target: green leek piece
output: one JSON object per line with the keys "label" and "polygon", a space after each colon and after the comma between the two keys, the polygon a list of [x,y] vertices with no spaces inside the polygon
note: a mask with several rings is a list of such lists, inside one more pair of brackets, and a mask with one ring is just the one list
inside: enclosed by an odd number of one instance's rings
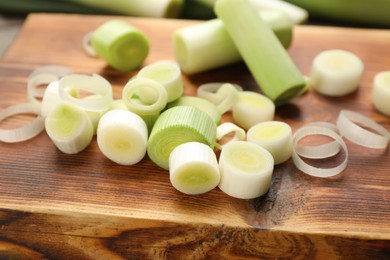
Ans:
{"label": "green leek piece", "polygon": [[72,2],[91,7],[109,10],[118,14],[134,16],[138,16],[167,18],[171,18],[178,17],[182,9],[183,5],[183,0],[65,0]]}
{"label": "green leek piece", "polygon": [[66,103],[60,103],[49,113],[45,121],[45,128],[48,135],[58,149],[67,154],[75,154],[80,152],[86,148],[92,140],[94,132],[93,125],[85,111],[73,105]]}
{"label": "green leek piece", "polygon": [[253,76],[265,95],[269,97],[274,103],[278,105],[286,102],[300,93],[305,86],[306,83],[304,78],[286,51],[270,28],[258,14],[252,5],[246,0],[218,0],[215,5],[215,11],[217,15],[222,21]]}
{"label": "green leek piece", "polygon": [[159,166],[165,169],[169,169],[169,157],[174,148],[181,144],[188,142],[198,142],[203,143],[213,148],[215,144],[216,136],[216,125],[209,115],[197,108],[190,106],[177,106],[167,110],[162,113],[155,123],[153,128],[150,134],[147,146],[147,152],[150,159]]}
{"label": "green leek piece", "polygon": [[309,16],[313,18],[325,20],[331,22],[337,22],[353,24],[364,26],[374,26],[390,28],[390,0],[375,0],[371,1],[361,0],[350,0],[346,1],[336,0],[286,0],[286,1],[303,8],[309,12]]}
{"label": "green leek piece", "polygon": [[[242,59],[240,54],[220,19],[214,19],[208,21],[182,28],[176,31],[173,36],[173,46],[176,59],[185,73],[190,74],[198,73],[237,62]],[[265,10],[258,13],[271,28],[282,44],[287,49],[292,42],[293,28],[293,24],[286,14],[277,10]]]}
{"label": "green leek piece", "polygon": [[149,41],[146,35],[139,29],[125,22],[117,20],[112,20],[103,24],[92,33],[91,44],[96,54],[104,59],[111,66],[120,71],[130,71],[139,68],[143,63],[149,52]]}

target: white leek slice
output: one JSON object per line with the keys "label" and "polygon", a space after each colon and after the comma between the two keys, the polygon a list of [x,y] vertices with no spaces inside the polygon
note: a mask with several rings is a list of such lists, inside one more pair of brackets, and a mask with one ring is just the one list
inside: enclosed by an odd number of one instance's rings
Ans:
{"label": "white leek slice", "polygon": [[[325,127],[319,126],[304,126],[296,131],[293,136],[293,147],[292,158],[295,165],[298,169],[307,174],[316,177],[322,177],[322,178],[335,176],[342,172],[346,167],[348,163],[348,150],[346,145],[342,138],[337,133],[332,130]],[[324,135],[335,139],[343,150],[345,154],[344,159],[340,164],[334,167],[328,168],[320,168],[312,166],[307,163],[296,153],[295,148],[300,140],[305,137],[311,135]]]}
{"label": "white leek slice", "polygon": [[[305,158],[314,159],[323,159],[328,158],[334,156],[340,152],[341,148],[338,142],[337,141],[334,141],[330,142],[318,145],[304,145],[300,143],[297,144],[295,148],[296,153],[301,157]],[[328,122],[324,122],[321,121],[317,122],[313,122],[305,125],[305,127],[308,126],[318,126],[327,128],[333,131],[339,135],[340,135],[339,131],[336,125]]]}
{"label": "white leek slice", "polygon": [[257,144],[269,151],[273,155],[275,165],[280,164],[286,161],[291,157],[292,151],[292,132],[291,127],[287,124],[283,122],[277,121],[269,121],[267,122],[262,122],[255,125],[250,128],[247,133],[247,141]]}
{"label": "white leek slice", "polygon": [[166,60],[153,63],[144,67],[138,72],[137,77],[146,78],[152,79],[160,83],[165,87],[167,94],[167,102],[171,102],[177,99],[182,96],[183,92],[183,84],[181,76],[181,72],[180,68],[178,64],[172,61]]}
{"label": "white leek slice", "polygon": [[162,168],[169,169],[169,156],[173,149],[179,145],[188,142],[201,142],[213,148],[215,144],[216,130],[216,125],[209,115],[197,108],[190,106],[175,106],[161,113],[154,125],[149,137],[147,148],[147,153],[152,161]]}
{"label": "white leek slice", "polygon": [[57,65],[44,65],[46,66],[41,66],[33,70],[28,77],[28,79],[40,74],[49,74],[57,77],[60,78],[66,75],[68,75],[72,73],[72,70],[69,68],[65,66]]}
{"label": "white leek slice", "polygon": [[36,105],[39,106],[41,105],[41,100],[39,99],[43,98],[44,92],[44,90],[39,91],[39,86],[43,85],[47,85],[54,81],[58,80],[58,76],[51,74],[45,74],[41,73],[33,76],[29,77],[27,87],[27,98],[29,102],[31,102]]}
{"label": "white leek slice", "polygon": [[273,120],[275,112],[275,105],[270,99],[263,95],[256,92],[244,91],[239,93],[239,99],[237,103],[233,106],[232,111],[233,119],[235,123],[246,130],[258,123]]}
{"label": "white leek slice", "polygon": [[313,88],[320,93],[329,96],[342,96],[350,93],[356,90],[363,72],[364,65],[361,59],[353,53],[344,50],[334,49],[323,51],[314,58],[311,70],[310,81]]}
{"label": "white leek slice", "polygon": [[[104,78],[94,73],[92,76],[77,74],[72,74],[62,77],[59,81],[59,94],[61,98],[65,101],[77,106],[85,110],[92,111],[105,111],[109,109],[113,100],[112,87],[110,83]],[[92,99],[78,98],[71,95],[67,89],[73,89],[89,92],[90,94],[94,94],[100,96]]]}
{"label": "white leek slice", "polygon": [[[216,140],[217,142],[215,146],[219,149],[223,149],[223,146],[232,141],[244,141],[246,137],[246,135],[245,130],[234,124],[230,122],[226,122],[224,123],[223,123],[217,127],[217,131]],[[230,135],[232,134],[234,135],[229,137],[231,137],[228,141],[224,140]]]}
{"label": "white leek slice", "polygon": [[216,106],[207,100],[203,99],[199,97],[191,96],[183,96],[167,105],[167,109],[176,106],[192,106],[197,108],[207,113],[214,121],[217,125],[219,125],[221,121],[221,114]]}
{"label": "white leek slice", "polygon": [[141,117],[132,112],[123,110],[111,110],[102,116],[99,123],[97,131],[97,142],[101,151],[106,157],[115,162],[122,165],[132,165],[137,163],[143,159],[146,153],[146,150],[148,134],[147,126]]}
{"label": "white leek slice", "polygon": [[228,83],[221,85],[216,94],[220,98],[220,102],[217,105],[218,108],[221,114],[223,114],[228,111],[232,109],[233,106],[237,103],[239,99],[239,95],[237,90],[236,89],[232,84]]}
{"label": "white leek slice", "polygon": [[202,194],[212,190],[219,184],[220,178],[219,168],[216,156],[212,148],[202,143],[196,142],[188,142],[178,146],[170,153],[169,160],[169,167],[170,181],[174,188],[183,193],[193,195]]}
{"label": "white leek slice", "polygon": [[[218,90],[225,84],[228,82],[210,82],[200,85],[197,89],[197,96],[205,99],[211,102],[216,105],[218,105],[221,101],[221,97],[219,93],[218,95]],[[240,85],[236,84],[230,84],[238,91],[243,91],[243,89]]]}
{"label": "white leek slice", "polygon": [[376,109],[382,113],[388,116],[390,116],[390,71],[386,71],[378,73],[377,73],[374,78],[373,82],[372,97],[371,95],[372,102]]}
{"label": "white leek slice", "polygon": [[86,148],[90,143],[93,137],[93,126],[86,112],[78,107],[68,103],[62,103],[55,107],[47,116],[45,122],[45,128],[48,135],[59,150],[68,154],[75,154],[80,152]]}
{"label": "white leek slice", "polygon": [[94,32],[93,31],[88,33],[83,37],[82,43],[83,51],[84,49],[85,53],[92,57],[97,57],[97,55],[93,47],[91,42],[92,40],[92,36]]}
{"label": "white leek slice", "polygon": [[43,131],[44,127],[44,118],[40,117],[40,112],[36,105],[32,103],[20,103],[22,104],[13,105],[6,108],[0,112],[0,122],[9,117],[20,114],[32,114],[38,116],[33,120],[24,126],[12,129],[0,129],[0,141],[10,143],[20,142],[28,140],[36,136]]}
{"label": "white leek slice", "polygon": [[230,142],[224,146],[221,152],[219,160],[219,165],[221,177],[219,188],[225,193],[233,197],[243,199],[252,199],[264,195],[269,190],[272,178],[274,163],[272,155],[265,149],[255,144],[244,141],[237,141],[233,142]]}
{"label": "white leek slice", "polygon": [[[342,136],[355,143],[369,148],[384,149],[388,146],[390,135],[388,130],[371,119],[359,113],[351,111],[346,110],[342,110],[339,114],[337,121],[337,126]],[[373,131],[363,128],[364,127],[369,128],[373,130]]]}
{"label": "white leek slice", "polygon": [[166,106],[167,102],[168,95],[166,90],[162,84],[154,80],[146,78],[141,78],[137,77],[126,84],[122,92],[122,98],[125,104],[129,110],[139,115],[154,115],[159,114],[162,109]]}
{"label": "white leek slice", "polygon": [[307,20],[309,16],[308,12],[304,9],[298,6],[292,4],[288,2],[279,0],[250,0],[251,4],[260,10],[270,10],[268,9],[275,10],[279,10],[287,14],[291,20],[294,24],[301,24],[307,21]]}

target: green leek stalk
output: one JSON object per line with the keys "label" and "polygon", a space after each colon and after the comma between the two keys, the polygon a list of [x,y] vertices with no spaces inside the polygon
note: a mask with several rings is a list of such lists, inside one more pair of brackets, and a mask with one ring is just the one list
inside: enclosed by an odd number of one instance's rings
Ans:
{"label": "green leek stalk", "polygon": [[244,61],[258,84],[261,88],[264,94],[268,97],[277,105],[287,102],[292,98],[298,95],[306,85],[305,79],[273,32],[263,19],[259,15],[255,8],[246,0],[218,0],[215,5],[215,11],[217,15],[222,21],[225,27],[240,53]]}
{"label": "green leek stalk", "polygon": [[370,1],[364,0],[322,0],[286,0],[286,1],[303,8],[309,12],[309,16],[312,17],[334,22],[350,23],[362,26],[374,26],[390,28],[390,0],[374,0]]}
{"label": "green leek stalk", "polygon": [[65,0],[68,1],[95,8],[98,8],[111,11],[117,14],[127,15],[134,16],[157,17],[164,18],[171,18],[178,17],[180,14],[184,3],[183,0]]}
{"label": "green leek stalk", "polygon": [[[240,54],[220,19],[213,19],[208,21],[182,28],[176,31],[173,36],[173,46],[176,59],[180,65],[181,69],[188,74],[193,74],[213,69],[240,61],[242,59]],[[277,10],[265,10],[258,13],[271,28],[284,47],[288,48],[291,44],[293,32],[293,24],[285,13]]]}

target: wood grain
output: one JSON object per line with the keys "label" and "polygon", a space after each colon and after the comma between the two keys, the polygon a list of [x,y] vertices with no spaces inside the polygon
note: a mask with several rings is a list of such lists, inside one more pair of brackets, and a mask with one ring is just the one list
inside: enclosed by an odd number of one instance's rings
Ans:
{"label": "wood grain", "polygon": [[[389,152],[363,148],[347,141],[350,155],[348,168],[337,177],[326,179],[312,178],[297,170],[290,161],[276,167],[270,191],[262,197],[252,200],[241,200],[229,197],[217,189],[202,195],[190,196],[179,193],[170,184],[167,172],[158,168],[147,157],[135,166],[119,166],[105,158],[100,152],[95,141],[79,155],[65,155],[57,150],[44,132],[34,139],[18,144],[0,143],[0,258],[47,259],[170,259],[273,258],[322,259],[336,258],[351,259],[384,259],[390,256],[390,167]],[[51,64],[70,66],[77,73],[100,73],[114,85],[114,96],[119,97],[123,86],[134,73],[119,73],[106,66],[102,60],[85,56],[81,46],[82,37],[102,23],[115,17],[49,14],[34,14],[29,16],[16,40],[0,62],[0,108],[26,100],[26,76],[37,66]],[[275,118],[289,123],[294,130],[306,123],[320,120],[334,123],[341,109],[352,109],[367,115],[390,130],[390,118],[376,112],[370,101],[372,79],[376,72],[390,69],[390,31],[328,27],[300,26],[295,29],[293,45],[288,51],[301,71],[306,74],[315,55],[325,49],[340,48],[352,51],[362,58],[365,64],[365,70],[358,91],[342,98],[327,98],[312,91],[277,109]],[[192,24],[197,21],[167,20],[120,17],[145,31],[151,40],[151,52],[145,64],[162,59],[172,59],[171,34],[175,29]],[[242,62],[227,67],[192,76],[183,76],[186,95],[194,95],[197,85],[212,81],[229,81],[241,84],[245,89],[260,91]],[[0,127],[10,127],[11,119],[0,123]]]}

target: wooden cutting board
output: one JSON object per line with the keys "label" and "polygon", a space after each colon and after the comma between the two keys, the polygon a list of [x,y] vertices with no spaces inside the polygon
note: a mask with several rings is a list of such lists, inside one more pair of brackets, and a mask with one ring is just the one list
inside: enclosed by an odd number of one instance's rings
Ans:
{"label": "wooden cutting board", "polygon": [[[347,169],[337,177],[325,179],[310,177],[296,169],[291,160],[275,168],[271,189],[265,196],[251,200],[240,200],[227,196],[217,188],[206,194],[195,196],[181,194],[170,185],[168,172],[159,168],[146,158],[134,166],[120,166],[108,160],[100,153],[95,138],[87,149],[77,155],[67,155],[59,152],[44,132],[32,140],[15,144],[0,143],[0,256],[27,258],[108,259],[124,258],[141,259],[162,259],[279,258],[324,259],[345,257],[349,259],[378,258],[390,256],[390,170],[389,149],[382,151],[364,148],[347,141],[350,155]],[[320,120],[334,123],[341,108],[362,112],[390,130],[390,118],[376,112],[370,100],[373,76],[378,72],[390,69],[390,31],[331,27],[299,26],[294,31],[294,40],[289,52],[301,71],[308,74],[314,56],[323,50],[337,48],[353,51],[364,61],[365,69],[358,91],[342,98],[329,98],[311,91],[276,110],[276,119],[289,123],[294,131],[304,124]],[[86,56],[81,45],[82,37],[104,22],[114,17],[50,14],[34,14],[29,16],[16,40],[0,63],[0,108],[25,101],[27,76],[34,69],[41,65],[53,64],[69,66],[75,73],[100,73],[113,84],[115,97],[119,97],[123,86],[134,73],[119,73],[106,66],[102,60]],[[197,22],[193,21],[115,17],[129,22],[143,30],[151,40],[151,52],[144,64],[164,59],[173,59],[171,40],[172,31]],[[183,75],[186,95],[193,95],[198,84],[215,81],[229,81],[241,84],[245,89],[260,91],[243,63],[192,76]],[[10,127],[18,118],[0,123],[0,127]]]}

